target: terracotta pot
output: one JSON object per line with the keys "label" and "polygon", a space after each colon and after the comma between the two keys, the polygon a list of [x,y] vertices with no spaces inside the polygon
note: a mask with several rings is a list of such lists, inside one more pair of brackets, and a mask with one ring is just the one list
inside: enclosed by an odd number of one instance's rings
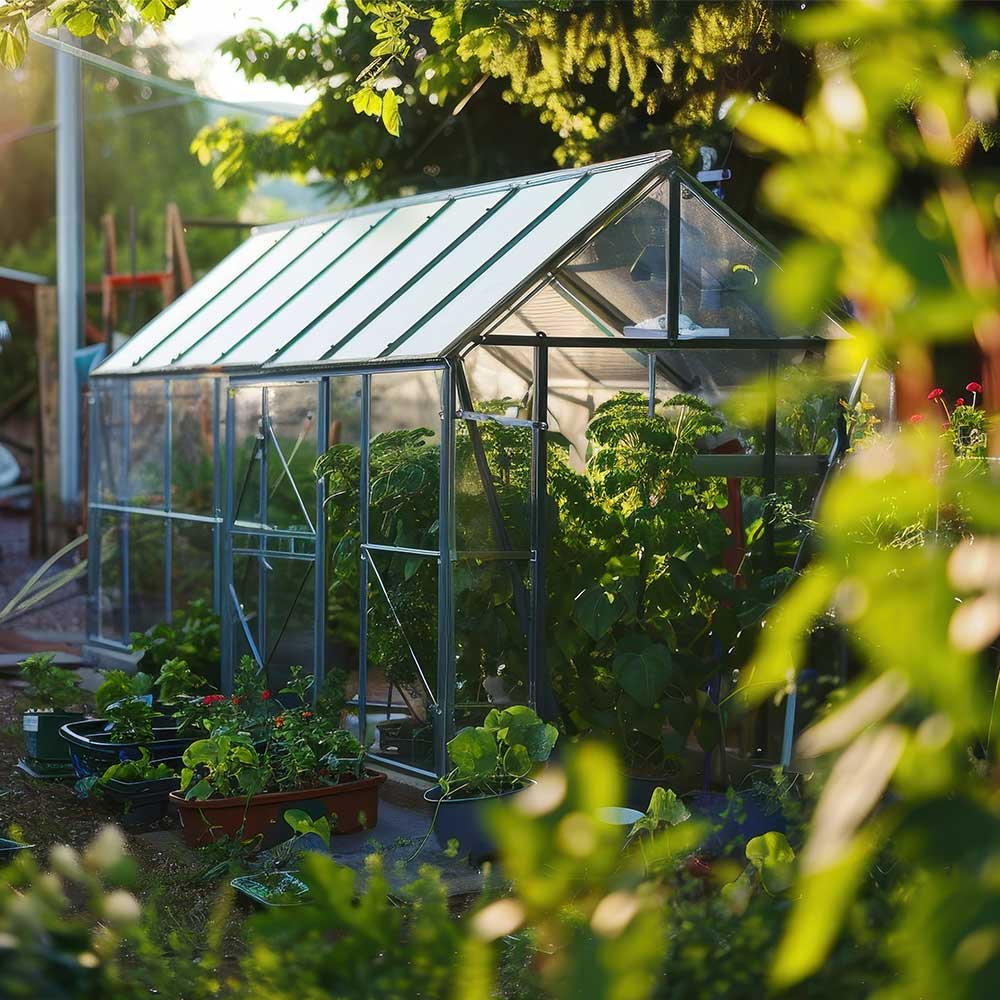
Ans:
{"label": "terracotta pot", "polygon": [[378,786],[386,780],[386,774],[368,771],[362,779],[334,785],[284,792],[265,793],[248,798],[236,797],[220,799],[186,800],[180,792],[171,792],[170,800],[177,808],[184,841],[191,847],[201,847],[224,837],[237,837],[246,840],[260,835],[262,847],[270,847],[291,837],[294,833],[282,818],[289,809],[302,809],[314,819],[328,816],[334,834],[347,834],[374,828],[377,822],[378,804]]}

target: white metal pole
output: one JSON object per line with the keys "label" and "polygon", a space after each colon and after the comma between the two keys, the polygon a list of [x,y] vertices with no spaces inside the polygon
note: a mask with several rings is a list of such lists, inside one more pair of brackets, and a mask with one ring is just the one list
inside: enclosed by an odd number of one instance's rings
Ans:
{"label": "white metal pole", "polygon": [[55,54],[56,104],[56,201],[59,350],[59,404],[58,408],[60,484],[59,489],[65,523],[75,522],[80,500],[80,445],[79,390],[75,366],[75,352],[80,345],[84,316],[83,222],[83,162],[81,72],[79,61],[70,54],[60,51]]}

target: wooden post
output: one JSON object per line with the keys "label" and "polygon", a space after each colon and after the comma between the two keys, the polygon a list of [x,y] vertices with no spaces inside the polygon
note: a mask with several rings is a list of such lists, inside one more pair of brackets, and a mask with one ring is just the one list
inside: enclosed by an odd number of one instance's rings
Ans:
{"label": "wooden post", "polygon": [[42,525],[42,545],[45,553],[52,553],[68,541],[69,535],[64,521],[59,489],[58,416],[59,382],[58,309],[56,287],[49,285],[39,285],[35,291],[36,333],[39,394],[39,411],[41,450],[40,468],[42,479],[38,485],[43,512]]}

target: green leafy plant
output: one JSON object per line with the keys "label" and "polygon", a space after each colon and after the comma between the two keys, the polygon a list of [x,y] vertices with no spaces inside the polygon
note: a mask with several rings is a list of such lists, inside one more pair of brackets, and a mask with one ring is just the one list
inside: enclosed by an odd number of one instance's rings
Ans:
{"label": "green leafy plant", "polygon": [[223,733],[206,739],[195,741],[183,754],[184,767],[181,774],[181,789],[187,799],[199,800],[214,797],[225,798],[237,795],[253,796],[266,790],[270,779],[270,768],[266,758],[262,757],[248,735],[240,733],[230,734]]}
{"label": "green leafy plant", "polygon": [[293,809],[284,811],[283,819],[298,836],[313,834],[319,837],[328,848],[332,834],[329,819],[325,814],[315,819],[303,810]]}
{"label": "green leafy plant", "polygon": [[54,665],[55,655],[51,653],[39,653],[28,656],[19,664],[21,675],[28,685],[25,693],[32,707],[61,711],[81,703],[81,693],[76,676],[73,671]]}
{"label": "green leafy plant", "polygon": [[131,637],[131,649],[142,654],[137,664],[154,675],[159,674],[166,663],[175,660],[183,660],[194,674],[201,678],[218,678],[220,659],[220,619],[203,600],[194,600],[184,608],[175,611],[172,623],[160,623],[146,633],[133,633]]}
{"label": "green leafy plant", "polygon": [[176,772],[168,765],[162,762],[152,762],[149,750],[145,747],[141,747],[139,759],[118,762],[108,767],[101,777],[99,783],[114,780],[125,782],[134,782],[163,779],[177,776]]}
{"label": "green leafy plant", "polygon": [[520,787],[537,766],[547,761],[558,737],[557,727],[540,719],[534,711],[526,706],[514,706],[500,711],[494,709],[489,712],[482,726],[463,728],[447,745],[453,769],[438,780],[445,797],[489,796]]}
{"label": "green leafy plant", "polygon": [[153,681],[149,674],[142,671],[130,674],[118,669],[103,672],[104,680],[95,693],[95,703],[99,714],[103,716],[107,713],[109,706],[115,702],[134,697],[147,695],[152,691]]}
{"label": "green leafy plant", "polygon": [[158,700],[165,705],[174,705],[188,699],[206,686],[206,681],[191,670],[186,661],[178,658],[173,658],[166,661],[161,667],[154,683],[158,689]]}
{"label": "green leafy plant", "polygon": [[113,743],[133,743],[146,744],[154,740],[154,720],[163,717],[146,702],[134,697],[127,697],[110,705],[105,712],[106,719],[112,724],[109,737]]}

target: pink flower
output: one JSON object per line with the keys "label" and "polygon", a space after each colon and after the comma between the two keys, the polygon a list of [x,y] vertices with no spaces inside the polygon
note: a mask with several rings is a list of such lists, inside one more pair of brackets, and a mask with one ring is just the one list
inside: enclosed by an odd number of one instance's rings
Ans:
{"label": "pink flower", "polygon": [[971,382],[967,384],[966,389],[967,391],[975,393],[981,393],[983,390],[981,384],[972,380]]}
{"label": "pink flower", "polygon": [[915,425],[921,423],[924,419],[922,414],[917,413],[912,415],[909,419],[911,423]]}
{"label": "pink flower", "polygon": [[965,401],[963,397],[959,397],[956,399],[955,406],[956,408],[965,405]]}
{"label": "pink flower", "polygon": [[204,706],[213,706],[225,701],[225,696],[221,694],[215,694],[213,695],[207,695],[202,698],[201,704]]}
{"label": "pink flower", "polygon": [[268,689],[266,689],[261,692],[261,700],[268,701],[271,697],[271,691]]}

